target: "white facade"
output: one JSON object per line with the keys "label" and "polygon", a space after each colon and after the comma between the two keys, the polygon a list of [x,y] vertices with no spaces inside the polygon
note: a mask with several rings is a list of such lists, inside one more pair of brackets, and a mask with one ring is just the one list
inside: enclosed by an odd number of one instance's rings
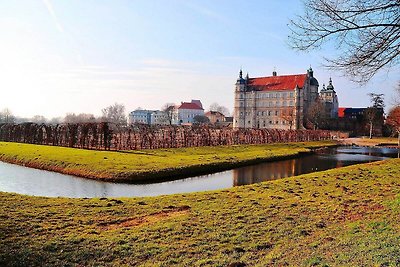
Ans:
{"label": "white facade", "polygon": [[130,113],[128,117],[128,123],[130,124],[141,123],[139,124],[159,125],[164,125],[169,124],[168,118],[166,113],[162,111],[158,110],[135,110]]}
{"label": "white facade", "polygon": [[197,116],[204,116],[204,110],[200,101],[198,100],[193,100],[190,102],[182,102],[181,105],[175,108],[173,114],[173,124],[179,125],[184,124],[191,124],[194,122],[194,118]]}

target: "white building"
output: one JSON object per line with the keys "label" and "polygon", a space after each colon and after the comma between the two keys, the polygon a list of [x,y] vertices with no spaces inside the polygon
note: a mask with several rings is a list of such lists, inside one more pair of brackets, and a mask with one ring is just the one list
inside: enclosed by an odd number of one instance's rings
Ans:
{"label": "white building", "polygon": [[130,124],[141,123],[139,124],[159,125],[164,125],[169,124],[169,121],[166,113],[162,111],[158,110],[146,110],[138,109],[140,110],[136,110],[129,113],[128,122]]}
{"label": "white building", "polygon": [[173,124],[181,125],[182,124],[191,124],[195,121],[192,120],[197,116],[204,116],[204,110],[202,106],[202,104],[200,100],[193,100],[190,102],[181,102],[181,105],[177,106],[174,110],[173,115]]}

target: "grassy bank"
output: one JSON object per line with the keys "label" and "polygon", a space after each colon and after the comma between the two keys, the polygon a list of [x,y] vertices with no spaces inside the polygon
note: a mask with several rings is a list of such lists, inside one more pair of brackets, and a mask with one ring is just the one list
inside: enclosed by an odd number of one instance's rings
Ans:
{"label": "grassy bank", "polygon": [[371,139],[367,137],[361,138],[363,137],[358,137],[354,138],[350,138],[342,139],[341,142],[342,143],[346,145],[368,146],[385,146],[396,147],[398,144],[398,140],[397,138],[387,137],[375,137]]}
{"label": "grassy bank", "polygon": [[308,152],[314,148],[336,144],[330,141],[315,142],[259,145],[246,145],[190,148],[164,149],[132,151],[99,151],[50,146],[44,146],[27,144],[0,142],[0,160],[36,168],[50,170],[83,177],[116,181],[137,181],[175,178],[208,173],[227,169],[242,165],[264,161],[296,156],[300,153]]}
{"label": "grassy bank", "polygon": [[98,199],[75,199],[31,197],[0,192],[0,266],[6,266],[154,266],[227,266],[234,263],[241,263],[254,266],[400,266],[400,227],[398,223],[400,214],[400,159],[359,165],[219,191],[148,198]]}

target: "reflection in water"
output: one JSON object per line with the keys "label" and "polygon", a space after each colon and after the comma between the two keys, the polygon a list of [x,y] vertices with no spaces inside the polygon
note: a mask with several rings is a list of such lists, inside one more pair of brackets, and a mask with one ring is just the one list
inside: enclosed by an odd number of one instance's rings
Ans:
{"label": "reflection in water", "polygon": [[55,197],[59,196],[72,197],[116,197],[149,196],[221,189],[239,185],[249,184],[291,176],[361,163],[385,159],[389,157],[397,157],[397,150],[385,148],[370,148],[347,147],[320,151],[316,154],[306,156],[301,158],[265,163],[239,168],[233,170],[195,177],[160,183],[133,185],[135,184],[120,184],[103,182],[29,168],[0,162],[0,191],[13,192],[30,195]]}
{"label": "reflection in water", "polygon": [[239,168],[233,170],[234,184],[236,186],[255,183],[282,178],[319,171],[322,171],[334,168],[342,167],[365,162],[371,162],[388,158],[375,155],[353,154],[344,154],[347,152],[339,152],[339,149],[328,149],[326,150],[320,151],[316,154],[295,159],[285,160],[277,162],[270,162]]}

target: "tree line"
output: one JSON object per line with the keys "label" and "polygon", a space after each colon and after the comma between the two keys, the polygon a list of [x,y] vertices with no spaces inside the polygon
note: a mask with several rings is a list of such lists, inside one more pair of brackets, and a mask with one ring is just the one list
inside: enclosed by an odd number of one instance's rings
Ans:
{"label": "tree line", "polygon": [[289,130],[267,129],[235,129],[227,127],[221,127],[206,125],[180,126],[160,126],[140,125],[122,126],[114,123],[102,122],[87,123],[49,124],[24,123],[16,124],[4,123],[0,125],[0,141],[16,142],[34,144],[60,146],[78,148],[104,150],[128,150],[170,148],[228,145],[251,144],[262,144],[282,142],[295,142],[325,140],[331,138],[329,131],[317,130]]}

